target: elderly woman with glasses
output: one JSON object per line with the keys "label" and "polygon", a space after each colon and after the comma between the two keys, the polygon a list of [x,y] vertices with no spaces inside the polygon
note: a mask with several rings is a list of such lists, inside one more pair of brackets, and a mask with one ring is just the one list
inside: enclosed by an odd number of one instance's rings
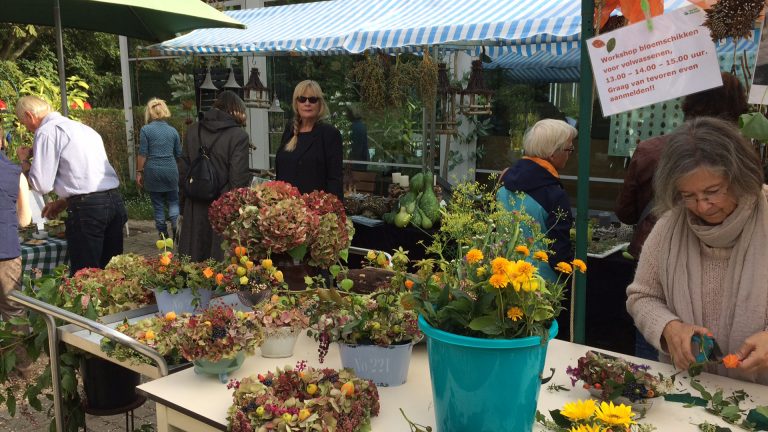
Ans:
{"label": "elderly woman with glasses", "polygon": [[318,190],[336,195],[339,199],[343,199],[343,151],[341,134],[334,126],[323,121],[331,115],[318,82],[306,80],[299,83],[294,89],[293,102],[294,120],[286,129],[282,137],[281,145],[276,154],[275,165],[277,180],[284,181],[298,188],[301,193],[308,193]]}
{"label": "elderly woman with glasses", "polygon": [[[564,168],[571,154],[575,149],[573,142],[577,134],[576,129],[564,121],[551,119],[544,119],[534,124],[526,133],[523,139],[524,157],[501,174],[500,181],[503,185],[497,192],[497,199],[508,211],[523,210],[537,221],[542,231],[551,241],[548,263],[539,261],[535,262],[542,277],[549,281],[556,281],[559,274],[555,268],[556,264],[562,261],[570,262],[573,258],[572,246],[570,235],[573,219],[569,198],[559,178],[559,171]],[[570,328],[567,314],[561,314],[562,320],[558,320],[561,335],[567,337]],[[567,300],[562,306],[569,306]]]}
{"label": "elderly woman with glasses", "polygon": [[768,384],[768,195],[758,154],[732,123],[709,117],[700,117],[686,123],[669,135],[654,179],[655,213],[660,216],[643,246],[634,281],[627,289],[627,308],[646,339],[660,350],[662,360],[672,361],[677,368],[685,369],[695,361],[693,335],[712,336],[724,354],[733,353],[738,357],[737,367],[709,366],[708,371],[740,379]]}

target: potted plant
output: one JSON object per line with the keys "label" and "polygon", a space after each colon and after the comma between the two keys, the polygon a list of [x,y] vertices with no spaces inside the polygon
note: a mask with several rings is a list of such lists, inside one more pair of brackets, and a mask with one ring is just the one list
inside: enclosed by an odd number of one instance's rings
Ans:
{"label": "potted plant", "polygon": [[271,298],[258,304],[254,308],[254,316],[264,329],[265,338],[261,348],[262,357],[270,358],[282,358],[292,356],[296,341],[300,332],[308,327],[309,319],[305,312],[305,303],[302,298],[289,292],[281,295],[273,294]]}
{"label": "potted plant", "polygon": [[639,416],[639,418],[643,417],[652,406],[654,399],[667,393],[673,388],[673,380],[660,374],[654,375],[648,372],[649,366],[632,363],[624,359],[605,354],[592,351],[588,351],[585,355],[579,358],[575,367],[568,367],[566,371],[570,377],[573,386],[580,380],[584,382],[583,387],[589,391],[592,396],[600,400],[613,402],[617,405],[624,404],[632,407]]}
{"label": "potted plant", "polygon": [[352,223],[346,217],[342,203],[333,195],[318,191],[303,195],[294,187],[285,182],[271,181],[225,193],[209,206],[209,216],[213,229],[224,236],[224,248],[245,247],[251,259],[268,256],[285,272],[286,281],[293,290],[304,288],[303,277],[311,273],[303,264],[323,269],[335,263],[340,253],[349,247],[353,232]]}
{"label": "potted plant", "polygon": [[342,278],[343,272],[338,266],[331,266],[331,273],[339,282],[339,289],[321,287],[325,280],[321,277],[315,278],[314,300],[308,313],[311,318],[310,334],[320,343],[320,361],[322,362],[331,342],[338,342],[343,367],[353,368],[358,376],[371,380],[381,386],[396,386],[406,382],[412,347],[422,336],[417,323],[418,314],[413,308],[408,289],[414,283],[406,280],[403,275],[408,263],[407,255],[402,251],[393,254],[392,262],[399,274],[391,279],[390,285],[367,293],[352,292],[353,284],[350,279]]}
{"label": "potted plant", "polygon": [[370,430],[370,420],[372,416],[378,416],[380,408],[378,391],[376,385],[367,380],[358,378],[351,370],[318,369],[307,368],[304,362],[299,362],[296,368],[288,367],[264,374],[249,377],[231,384],[235,389],[233,397],[234,401],[228,412],[228,430],[235,432],[264,431],[363,431]]}
{"label": "potted plant", "polygon": [[216,276],[217,262],[210,260],[200,263],[192,262],[188,256],[177,257],[169,249],[173,246],[172,239],[166,239],[157,241],[157,247],[163,250],[159,255],[148,260],[150,269],[143,279],[144,285],[152,289],[155,295],[159,312],[164,315],[168,312],[183,313],[191,313],[207,308],[216,287]]}
{"label": "potted plant", "polygon": [[273,291],[286,288],[284,273],[274,265],[271,259],[266,258],[256,262],[251,260],[247,249],[242,246],[235,246],[232,251],[233,255],[230,260],[230,264],[222,267],[215,277],[214,281],[218,289],[228,293],[236,293],[243,304],[250,307],[258,303],[269,296]]}
{"label": "potted plant", "polygon": [[[443,211],[441,227],[427,251],[431,257],[417,263],[418,272],[407,279],[413,283],[412,295],[408,299],[420,313],[419,326],[427,337],[427,346],[438,430],[503,430],[530,431],[534,421],[541,373],[543,369],[548,341],[557,334],[556,318],[560,311],[565,287],[574,268],[586,272],[586,265],[580,260],[558,264],[562,277],[555,283],[547,283],[538,273],[535,262],[549,259],[545,250],[530,250],[537,244],[545,244],[540,230],[525,213],[506,211],[495,199],[495,191],[476,183],[456,184],[450,201]],[[490,412],[516,412],[515,416],[486,415]]]}
{"label": "potted plant", "polygon": [[222,383],[227,381],[229,373],[240,368],[246,355],[252,355],[263,340],[263,330],[254,318],[252,313],[236,311],[231,308],[218,306],[204,310],[198,315],[183,315],[178,318],[179,322],[174,326],[177,331],[179,348],[183,357],[193,363],[196,373],[217,375]]}
{"label": "potted plant", "polygon": [[[180,350],[180,339],[178,327],[188,322],[185,317],[179,318],[175,312],[169,312],[163,316],[157,316],[143,319],[131,324],[127,320],[117,325],[116,330],[154,349],[164,356],[168,365],[176,365],[184,362]],[[132,349],[107,338],[103,338],[100,344],[101,350],[110,356],[122,361],[126,361],[132,364],[152,364],[152,360],[138,353]]]}

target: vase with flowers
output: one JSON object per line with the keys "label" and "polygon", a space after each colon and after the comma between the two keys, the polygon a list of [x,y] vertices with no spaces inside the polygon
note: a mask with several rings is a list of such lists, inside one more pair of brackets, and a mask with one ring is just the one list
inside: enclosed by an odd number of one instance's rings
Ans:
{"label": "vase with flowers", "polygon": [[344,276],[344,270],[338,266],[331,266],[330,272],[339,287],[324,288],[324,278],[319,277],[312,281],[310,289],[314,294],[309,311],[311,325],[310,333],[319,343],[320,362],[322,362],[332,342],[338,342],[343,367],[353,368],[358,376],[371,380],[381,386],[397,386],[406,382],[413,344],[423,338],[417,323],[418,315],[410,300],[409,288],[413,283],[404,279],[404,273],[409,261],[404,251],[396,251],[392,257],[392,265],[398,271],[388,285],[367,293],[354,292],[353,282]]}
{"label": "vase with flowers", "polygon": [[655,375],[648,372],[650,366],[634,363],[624,359],[607,354],[589,351],[585,355],[579,358],[575,367],[568,367],[566,371],[571,378],[571,382],[574,387],[577,381],[583,381],[583,386],[594,397],[600,400],[631,406],[637,414],[639,418],[643,417],[652,406],[654,399],[667,393],[673,389],[673,380],[669,377],[665,377],[661,374]]}
{"label": "vase with flowers", "polygon": [[[427,249],[430,258],[418,262],[416,275],[406,277],[414,286],[408,299],[420,313],[419,326],[426,336],[438,430],[503,430],[528,431],[532,429],[548,341],[557,334],[556,318],[559,314],[566,284],[575,268],[583,273],[587,266],[580,260],[558,263],[561,276],[554,284],[539,276],[535,262],[548,260],[547,250],[533,250],[537,244],[546,244],[543,234],[527,213],[506,211],[495,198],[495,191],[474,181],[456,184],[450,201],[443,212],[440,229]],[[487,415],[488,412],[516,412],[515,416]]]}
{"label": "vase with flowers", "polygon": [[566,403],[561,409],[550,411],[551,420],[546,418],[544,414],[537,412],[536,420],[544,429],[555,432],[623,431],[630,432],[650,432],[657,429],[651,424],[641,424],[636,421],[637,415],[631,406],[609,402],[599,402],[589,399]]}
{"label": "vase with flowers", "polygon": [[235,246],[232,250],[232,254],[229,265],[222,265],[214,279],[217,288],[227,293],[236,293],[241,303],[247,307],[251,307],[269,297],[273,291],[287,288],[284,273],[274,265],[272,259],[266,258],[255,262],[249,257],[248,250],[242,246]]}
{"label": "vase with flowers", "polygon": [[301,331],[307,328],[309,324],[309,319],[305,312],[306,302],[303,298],[291,292],[285,292],[280,295],[274,294],[268,299],[254,306],[254,316],[264,329],[265,337],[261,347],[262,356],[268,358],[283,358],[292,356],[296,342]]}
{"label": "vase with flowers", "polygon": [[303,277],[314,273],[303,264],[316,268],[325,269],[334,263],[349,248],[353,232],[352,223],[346,217],[342,203],[333,195],[318,191],[303,195],[296,188],[285,182],[271,181],[225,193],[209,206],[209,216],[213,229],[224,237],[224,248],[244,247],[253,261],[269,256],[284,273],[286,282],[291,289],[304,289]]}
{"label": "vase with flowers", "polygon": [[227,382],[228,375],[241,367],[246,355],[252,355],[263,340],[263,330],[250,312],[236,311],[228,307],[217,306],[204,310],[199,315],[184,315],[176,327],[178,339],[179,348],[183,357],[193,363],[196,373],[216,375],[222,383]]}
{"label": "vase with flowers", "polygon": [[159,312],[164,315],[169,312],[182,313],[191,313],[207,308],[217,286],[215,276],[219,264],[211,259],[201,263],[192,262],[188,256],[176,256],[170,250],[172,243],[172,239],[158,240],[157,246],[163,250],[155,257],[148,259],[150,269],[143,279],[144,285],[151,288],[154,292]]}

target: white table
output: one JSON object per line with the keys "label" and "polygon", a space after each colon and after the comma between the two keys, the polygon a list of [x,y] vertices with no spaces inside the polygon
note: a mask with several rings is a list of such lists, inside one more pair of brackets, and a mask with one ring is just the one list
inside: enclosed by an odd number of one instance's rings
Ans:
{"label": "white table", "polygon": [[[226,430],[226,411],[232,403],[232,392],[214,376],[196,375],[191,368],[138,386],[140,392],[156,402],[158,432],[202,432]],[[403,409],[411,420],[422,425],[435,425],[431,385],[427,360],[426,347],[423,342],[414,348],[406,384],[396,387],[379,387],[381,413],[372,419],[372,430],[377,432],[407,431],[408,427],[398,408]],[[555,375],[551,382],[569,387],[570,391],[549,392],[543,385],[539,397],[538,409],[543,412],[560,408],[567,402],[590,397],[588,392],[579,386],[572,388],[564,369],[591,348],[581,345],[555,340],[550,343],[544,376],[549,376],[549,368],[556,367]],[[699,407],[685,408],[679,403],[666,402],[661,399],[656,401],[643,422],[655,425],[659,431],[698,431],[696,424],[706,421],[724,426],[728,425]],[[317,367],[317,344],[303,334],[299,339],[293,358],[283,359],[266,359],[256,355],[248,358],[241,369],[232,374],[232,378],[239,379],[287,365],[294,366],[298,360],[307,360],[310,366]],[[699,378],[708,389],[723,388],[728,396],[732,390],[743,389],[751,396],[750,405],[768,405],[768,389],[763,386],[702,373]],[[671,366],[613,353],[635,362],[649,364],[654,372],[660,372],[668,376],[673,372]],[[333,344],[322,367],[340,368],[338,348]],[[698,397],[698,392],[689,390],[687,378],[678,379],[676,392],[689,392]]]}

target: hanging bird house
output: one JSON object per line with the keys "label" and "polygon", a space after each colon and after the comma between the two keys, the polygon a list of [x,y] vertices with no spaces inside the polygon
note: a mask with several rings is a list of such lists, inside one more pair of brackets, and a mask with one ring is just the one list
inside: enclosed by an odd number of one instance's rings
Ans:
{"label": "hanging bird house", "polygon": [[437,101],[438,106],[436,112],[435,133],[445,135],[454,135],[458,133],[458,123],[456,119],[456,96],[462,89],[451,85],[446,64],[441,62],[438,66]]}
{"label": "hanging bird house", "polygon": [[251,68],[249,79],[245,86],[243,87],[246,106],[255,108],[268,109],[271,105],[269,94],[269,89],[261,82],[259,68]]}
{"label": "hanging bird house", "polygon": [[473,60],[469,81],[466,88],[461,91],[460,109],[463,114],[468,116],[473,115],[490,115],[492,112],[492,101],[493,91],[485,87],[483,75],[483,71],[482,60]]}

